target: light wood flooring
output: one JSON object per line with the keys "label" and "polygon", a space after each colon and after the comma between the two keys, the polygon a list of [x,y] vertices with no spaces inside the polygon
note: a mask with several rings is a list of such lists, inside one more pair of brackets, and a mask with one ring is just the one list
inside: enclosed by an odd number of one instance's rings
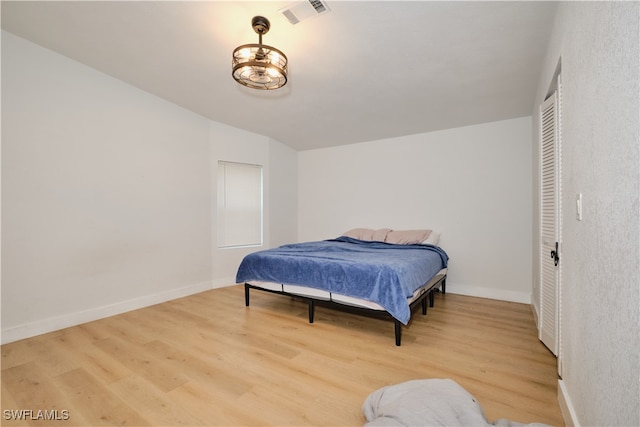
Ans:
{"label": "light wood flooring", "polygon": [[[308,324],[306,303],[288,297],[252,290],[250,307],[244,307],[244,290],[240,285],[202,293],[2,346],[1,397],[2,425],[53,425],[76,426],[120,425],[133,426],[224,425],[333,426],[362,425],[365,421],[361,407],[368,394],[385,385],[423,378],[453,378],[477,398],[490,421],[501,418],[528,423],[564,424],[557,400],[556,359],[539,341],[529,305],[449,294],[436,294],[435,305],[424,318],[418,309],[408,327],[403,327],[402,347],[394,346],[393,321],[355,315],[318,306],[314,324]],[[58,410],[59,419],[68,412],[69,420],[53,421],[7,419],[7,410],[30,410],[36,415],[38,410]]]}

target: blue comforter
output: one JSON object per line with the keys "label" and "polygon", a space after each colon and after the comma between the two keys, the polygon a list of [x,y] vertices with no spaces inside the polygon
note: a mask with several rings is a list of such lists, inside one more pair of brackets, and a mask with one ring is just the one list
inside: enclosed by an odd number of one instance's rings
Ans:
{"label": "blue comforter", "polygon": [[407,300],[419,288],[428,282],[438,271],[447,266],[448,256],[440,247],[428,245],[403,245],[369,241],[363,241],[343,236],[336,239],[285,245],[280,247],[251,253],[245,257],[239,267],[236,277],[236,282],[265,281],[310,287],[375,302],[381,306],[406,326],[411,316]]}

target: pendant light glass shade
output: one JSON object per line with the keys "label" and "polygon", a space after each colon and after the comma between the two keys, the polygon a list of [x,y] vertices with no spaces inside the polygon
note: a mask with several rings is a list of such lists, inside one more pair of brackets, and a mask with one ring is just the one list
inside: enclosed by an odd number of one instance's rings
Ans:
{"label": "pendant light glass shade", "polygon": [[266,90],[278,89],[287,83],[287,56],[280,50],[270,46],[262,44],[262,35],[267,33],[270,25],[268,20],[263,17],[257,16],[252,19],[252,26],[254,30],[259,36],[259,44],[247,44],[239,46],[233,51],[232,66],[232,74],[234,79],[239,83],[245,86],[257,89]]}

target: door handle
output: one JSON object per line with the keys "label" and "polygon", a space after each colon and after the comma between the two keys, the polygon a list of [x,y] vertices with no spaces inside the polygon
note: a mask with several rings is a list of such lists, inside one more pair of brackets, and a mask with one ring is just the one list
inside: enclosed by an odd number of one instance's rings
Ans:
{"label": "door handle", "polygon": [[554,261],[554,265],[557,266],[558,266],[559,260],[559,255],[558,246],[559,246],[558,242],[555,242],[555,250],[551,250],[551,254],[550,252],[551,257]]}

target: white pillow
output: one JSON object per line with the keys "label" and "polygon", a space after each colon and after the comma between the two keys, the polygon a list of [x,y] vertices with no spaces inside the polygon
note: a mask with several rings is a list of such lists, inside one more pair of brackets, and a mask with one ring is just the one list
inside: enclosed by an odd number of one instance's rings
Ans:
{"label": "white pillow", "polygon": [[437,231],[431,231],[430,235],[421,243],[424,244],[428,244],[436,246],[438,245],[441,233]]}

